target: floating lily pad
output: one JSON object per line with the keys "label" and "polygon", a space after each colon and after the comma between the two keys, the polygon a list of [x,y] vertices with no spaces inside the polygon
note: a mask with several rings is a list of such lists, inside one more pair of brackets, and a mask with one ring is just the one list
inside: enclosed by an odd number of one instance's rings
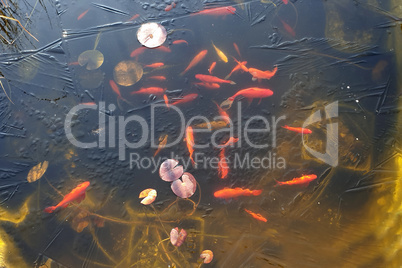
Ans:
{"label": "floating lily pad", "polygon": [[102,83],[104,79],[105,73],[103,72],[99,69],[100,70],[96,70],[90,71],[84,70],[80,71],[78,75],[79,81],[81,86],[87,89],[94,89],[100,86]]}
{"label": "floating lily pad", "polygon": [[78,62],[80,66],[85,66],[86,64],[86,69],[89,70],[93,70],[97,69],[102,65],[104,61],[104,57],[102,53],[100,51],[96,50],[87,50],[80,54],[78,58]]}
{"label": "floating lily pad", "polygon": [[173,228],[170,233],[170,239],[171,243],[173,246],[180,247],[183,243],[185,240],[187,236],[187,232],[183,229],[180,230],[180,234],[178,227],[174,228]]}
{"label": "floating lily pad", "polygon": [[173,159],[166,159],[161,165],[159,170],[159,174],[162,180],[170,182],[178,180],[183,174],[184,170],[183,171],[183,166],[179,165],[178,167],[178,161],[177,161]]}
{"label": "floating lily pad", "polygon": [[161,25],[157,23],[151,22],[153,23],[146,23],[141,26],[137,32],[137,38],[140,43],[144,46],[149,48],[153,48],[157,47],[161,45],[165,42],[167,34],[166,29]]}
{"label": "floating lily pad", "polygon": [[139,198],[144,198],[141,202],[141,204],[146,205],[148,205],[154,202],[157,196],[157,191],[154,189],[149,188],[144,190],[140,193]]}
{"label": "floating lily pad", "polygon": [[204,250],[203,252],[202,250],[202,254],[201,252],[200,258],[204,259],[203,262],[204,263],[206,264],[211,262],[213,258],[213,252],[210,250]]}
{"label": "floating lily pad", "polygon": [[197,185],[195,178],[190,173],[186,172],[182,175],[181,181],[180,179],[179,179],[172,182],[171,187],[172,191],[178,196],[182,198],[188,198],[192,196],[195,193],[196,189],[196,183]]}
{"label": "floating lily pad", "polygon": [[134,61],[122,61],[117,64],[114,69],[114,81],[120,85],[123,86],[130,86],[134,84],[140,80],[142,78],[143,74],[143,69],[140,64]]}

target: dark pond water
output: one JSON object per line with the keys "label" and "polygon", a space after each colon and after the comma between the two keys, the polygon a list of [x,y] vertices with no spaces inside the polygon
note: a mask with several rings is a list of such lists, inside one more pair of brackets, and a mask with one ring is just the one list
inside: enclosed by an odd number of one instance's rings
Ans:
{"label": "dark pond water", "polygon": [[[19,1],[3,0],[0,17],[1,30],[0,79],[0,267],[401,267],[401,168],[400,107],[401,23],[402,11],[395,1],[289,1],[113,1]],[[159,168],[165,159],[175,159],[197,180],[195,185],[181,177],[185,185],[195,186],[195,193],[188,198],[178,197],[167,182],[160,179]],[[166,29],[167,37],[161,48],[144,48],[137,40],[139,26],[150,22],[158,23]],[[180,247],[170,244],[170,232],[175,227],[186,230],[188,236]],[[148,188],[156,189],[157,197],[151,205],[142,205],[139,193]],[[40,163],[49,163],[43,176],[32,177],[31,170]],[[228,81],[216,83],[200,81],[200,75],[211,75]],[[199,255],[205,250],[213,251],[213,261],[204,264]],[[84,181],[91,185],[79,193],[71,191]],[[237,142],[220,149],[231,138]],[[48,208],[60,204],[52,213]],[[208,121],[213,129],[204,128]],[[159,67],[148,66],[157,62]]]}

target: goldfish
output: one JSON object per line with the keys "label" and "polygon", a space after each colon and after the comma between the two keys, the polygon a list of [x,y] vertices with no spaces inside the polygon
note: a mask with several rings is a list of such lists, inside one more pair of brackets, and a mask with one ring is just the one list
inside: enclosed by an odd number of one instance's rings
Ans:
{"label": "goldfish", "polygon": [[172,10],[173,6],[173,4],[169,5],[167,5],[164,10],[167,12],[171,10]]}
{"label": "goldfish", "polygon": [[313,132],[309,129],[307,128],[295,127],[291,127],[286,125],[281,127],[284,128],[288,130],[304,134],[310,134]]}
{"label": "goldfish", "polygon": [[169,108],[169,100],[166,94],[163,96],[166,106],[168,107],[166,108]]}
{"label": "goldfish", "polygon": [[283,0],[281,1],[285,4],[288,4],[288,0]]}
{"label": "goldfish", "polygon": [[139,89],[141,90],[131,92],[130,94],[132,95],[137,94],[155,94],[155,95],[159,94],[163,94],[166,90],[166,87],[165,89],[158,87],[153,87],[143,88],[143,87]]}
{"label": "goldfish", "polygon": [[228,61],[228,59],[226,55],[219,49],[215,46],[213,42],[212,43],[212,44],[218,56],[223,62],[227,63]]}
{"label": "goldfish", "polygon": [[225,78],[226,79],[227,79],[235,72],[241,69],[242,71],[246,70],[247,73],[248,71],[248,70],[246,66],[244,65],[247,64],[247,61],[240,62],[235,59],[237,62],[238,63],[232,70]]}
{"label": "goldfish", "polygon": [[127,21],[131,21],[134,20],[140,16],[139,14],[135,14]]}
{"label": "goldfish", "polygon": [[239,56],[240,58],[241,56],[240,51],[238,45],[235,43],[233,43],[233,45],[235,49]]}
{"label": "goldfish", "polygon": [[75,201],[79,203],[80,202],[85,199],[85,193],[87,188],[89,187],[90,183],[89,181],[84,181],[86,182],[81,183],[62,199],[62,201],[55,206],[46,207],[44,211],[47,213],[51,213],[53,212],[58,208],[63,207],[61,208],[66,208],[70,203]]}
{"label": "goldfish", "polygon": [[231,122],[229,115],[227,114],[225,110],[223,110],[214,100],[214,102],[218,109],[220,115],[227,124],[230,124]]}
{"label": "goldfish", "polygon": [[184,97],[180,99],[171,104],[172,105],[177,105],[182,103],[186,103],[191,101],[197,98],[198,96],[199,95],[195,93],[191,93],[193,94],[190,94],[183,96]]}
{"label": "goldfish", "polygon": [[120,91],[116,83],[112,80],[110,80],[109,83],[112,89],[118,96],[118,97],[122,98]]}
{"label": "goldfish", "polygon": [[225,16],[231,14],[235,14],[236,10],[234,7],[230,6],[225,6],[227,7],[221,7],[208,9],[197,12],[192,14],[193,15],[206,15],[221,16]]}
{"label": "goldfish", "polygon": [[239,139],[238,138],[230,137],[228,141],[225,143],[220,145],[220,147],[224,148],[225,147],[232,145],[237,142],[238,142]]}
{"label": "goldfish", "polygon": [[196,85],[202,86],[208,89],[216,89],[220,88],[220,85],[216,83],[209,83],[203,82],[199,82],[197,83],[193,83]]}
{"label": "goldfish", "polygon": [[242,196],[257,196],[261,194],[262,192],[262,190],[254,190],[246,189],[238,187],[234,188],[229,188],[225,187],[224,189],[214,192],[214,197],[223,199],[227,199],[234,198]]}
{"label": "goldfish", "polygon": [[249,72],[249,69],[245,66],[247,63],[247,61],[245,61],[241,62],[237,60],[237,59],[233,57],[233,58],[238,64],[241,69],[246,72]]}
{"label": "goldfish", "polygon": [[173,44],[187,44],[188,46],[188,42],[185,40],[176,40],[171,43]]}
{"label": "goldfish", "polygon": [[87,10],[80,14],[77,18],[77,20],[80,20],[88,13],[89,9],[87,9]]}
{"label": "goldfish", "polygon": [[161,135],[159,138],[159,143],[158,148],[154,154],[154,157],[166,146],[167,142],[168,135],[166,133],[165,135]]}
{"label": "goldfish", "polygon": [[295,33],[294,29],[289,25],[281,19],[280,20],[281,22],[286,31],[293,37],[295,37],[296,34]]}
{"label": "goldfish", "polygon": [[165,52],[170,53],[171,51],[171,49],[167,47],[162,45],[163,46],[156,47],[155,49]]}
{"label": "goldfish", "polygon": [[262,79],[270,79],[275,75],[277,71],[277,67],[275,65],[275,68],[271,71],[267,70],[267,71],[258,70],[260,69],[250,68],[248,69],[249,73],[253,76],[252,80],[254,81],[258,79],[259,81]]}
{"label": "goldfish", "polygon": [[260,102],[262,98],[264,98],[269,97],[273,95],[273,91],[269,89],[267,89],[254,87],[252,88],[243,89],[239,91],[231,97],[228,98],[228,99],[221,103],[220,107],[228,107],[225,109],[229,109],[231,106],[236,97],[241,96],[246,97],[244,98],[248,99],[250,103],[252,99],[256,98],[260,98]]}
{"label": "goldfish", "polygon": [[191,61],[185,70],[180,74],[181,76],[185,74],[185,73],[196,65],[205,57],[208,52],[207,50],[203,50],[197,54]]}
{"label": "goldfish", "polygon": [[234,81],[227,80],[221,79],[217,77],[209,75],[197,74],[195,76],[196,80],[197,79],[204,82],[211,83],[229,83],[233,85],[236,84]]}
{"label": "goldfish", "polygon": [[219,157],[220,159],[218,165],[218,172],[220,176],[221,179],[226,179],[229,172],[229,167],[226,160],[225,154],[225,150],[223,148],[220,152]]}
{"label": "goldfish", "polygon": [[84,103],[79,103],[83,105],[88,105],[93,106],[97,104],[94,102],[86,102]]}
{"label": "goldfish", "polygon": [[162,81],[165,81],[166,79],[166,77],[164,76],[152,76],[147,78],[150,79]]}
{"label": "goldfish", "polygon": [[131,52],[130,57],[135,57],[143,53],[147,48],[142,46],[143,47],[140,47],[136,49]]}
{"label": "goldfish", "polygon": [[194,148],[193,150],[194,143],[194,139],[193,130],[191,126],[188,126],[186,129],[186,136],[185,140],[187,144],[187,148],[190,154],[190,158],[193,164],[195,164],[195,162],[193,158]]}
{"label": "goldfish", "polygon": [[158,68],[164,66],[164,63],[160,62],[156,62],[158,63],[148,64],[150,65],[145,65],[144,68],[148,67],[149,68]]}
{"label": "goldfish", "polygon": [[255,213],[249,210],[245,209],[245,211],[249,214],[255,219],[259,220],[260,221],[267,222],[267,219],[260,214]]}
{"label": "goldfish", "polygon": [[222,128],[227,126],[229,124],[223,120],[218,120],[220,121],[214,121],[201,123],[193,126],[195,127],[193,128],[207,128],[213,130]]}
{"label": "goldfish", "polygon": [[287,181],[275,181],[278,183],[274,186],[287,185],[308,185],[309,183],[317,178],[317,175],[313,174],[309,174],[311,175],[304,175],[300,177],[296,178],[291,179],[293,180]]}
{"label": "goldfish", "polygon": [[212,74],[214,67],[215,69],[216,63],[217,62],[213,62],[209,68],[208,70],[209,74]]}

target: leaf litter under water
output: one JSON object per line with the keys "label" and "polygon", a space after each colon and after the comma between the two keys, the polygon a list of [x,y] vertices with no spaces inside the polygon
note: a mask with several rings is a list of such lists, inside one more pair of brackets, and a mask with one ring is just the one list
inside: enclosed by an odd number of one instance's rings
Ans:
{"label": "leaf litter under water", "polygon": [[46,171],[48,167],[49,162],[48,161],[44,161],[44,162],[38,164],[32,168],[31,169],[28,174],[27,177],[27,181],[30,183],[34,182],[40,179]]}

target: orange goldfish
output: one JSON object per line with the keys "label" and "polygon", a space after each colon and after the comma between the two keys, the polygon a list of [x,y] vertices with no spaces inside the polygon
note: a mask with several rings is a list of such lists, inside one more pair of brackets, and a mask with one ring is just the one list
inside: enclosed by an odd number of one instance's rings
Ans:
{"label": "orange goldfish", "polygon": [[213,62],[209,68],[208,70],[209,74],[212,74],[214,67],[215,69],[216,63],[217,62]]}
{"label": "orange goldfish", "polygon": [[163,94],[166,90],[166,87],[165,89],[158,87],[149,87],[147,88],[140,88],[140,90],[131,92],[130,94],[132,95],[137,94],[155,94],[155,95],[159,94]]}
{"label": "orange goldfish", "polygon": [[158,68],[164,66],[164,63],[160,62],[156,62],[158,63],[148,64],[150,65],[145,65],[144,68],[148,67],[149,68]]}
{"label": "orange goldfish", "polygon": [[166,133],[165,135],[161,135],[159,138],[159,142],[160,142],[158,146],[158,148],[154,154],[154,157],[166,146],[167,142],[168,135]]}
{"label": "orange goldfish", "polygon": [[79,103],[83,105],[88,105],[93,106],[97,104],[94,102],[86,102],[84,103]]}
{"label": "orange goldfish", "polygon": [[77,20],[80,20],[88,13],[89,9],[87,9],[87,10],[80,14],[77,18]]}
{"label": "orange goldfish", "polygon": [[139,14],[135,14],[127,21],[131,21],[134,20],[140,16]]}
{"label": "orange goldfish", "polygon": [[185,40],[176,40],[171,43],[173,44],[187,44],[188,46],[188,42]]}
{"label": "orange goldfish", "polygon": [[191,93],[193,94],[190,94],[183,96],[184,97],[172,103],[171,105],[177,105],[182,103],[186,103],[191,101],[197,98],[198,96],[199,95],[195,93]]}
{"label": "orange goldfish", "polygon": [[164,76],[152,76],[147,78],[150,79],[162,81],[165,81],[166,79],[166,77]]}
{"label": "orange goldfish", "polygon": [[270,79],[275,75],[277,71],[277,67],[275,65],[275,68],[271,71],[263,71],[258,69],[252,68],[250,68],[248,69],[250,74],[253,76],[252,80],[254,81],[258,79],[259,82],[262,79]]}
{"label": "orange goldfish", "polygon": [[173,6],[173,4],[169,5],[167,5],[164,10],[167,12],[171,10],[172,10]]}
{"label": "orange goldfish", "polygon": [[281,19],[280,20],[281,22],[286,31],[293,37],[295,37],[296,34],[295,33],[294,29],[289,25]]}
{"label": "orange goldfish", "polygon": [[194,143],[194,139],[193,130],[191,126],[188,126],[186,130],[186,138],[185,138],[187,145],[188,150],[190,154],[190,158],[193,164],[195,164],[195,162],[193,158],[194,148],[193,150]]}
{"label": "orange goldfish", "polygon": [[258,98],[264,98],[269,97],[273,95],[273,91],[269,90],[271,89],[267,89],[261,88],[253,87],[251,88],[243,89],[239,91],[231,97],[227,99],[233,101],[236,97],[241,96],[242,96],[249,99]]}
{"label": "orange goldfish", "polygon": [[284,4],[288,4],[288,0],[282,0]]}
{"label": "orange goldfish", "polygon": [[167,107],[168,109],[169,107],[169,100],[167,96],[168,95],[164,95],[163,97],[166,105]]}
{"label": "orange goldfish", "polygon": [[236,10],[234,7],[230,6],[225,6],[227,7],[221,7],[208,9],[197,12],[192,14],[193,15],[206,15],[221,16],[225,16],[231,14],[235,14]]}
{"label": "orange goldfish", "polygon": [[226,179],[229,172],[229,167],[226,160],[225,154],[225,150],[223,148],[220,152],[219,157],[220,159],[218,165],[218,172],[220,176],[221,179]]}
{"label": "orange goldfish", "polygon": [[228,80],[221,79],[217,77],[209,75],[197,74],[195,76],[196,80],[197,79],[204,82],[211,83],[229,83],[233,85],[236,84],[235,82]]}
{"label": "orange goldfish", "polygon": [[171,49],[167,47],[162,45],[163,46],[156,47],[155,49],[165,52],[170,53],[171,51]]}
{"label": "orange goldfish", "polygon": [[247,61],[240,62],[235,59],[235,60],[238,64],[232,69],[232,71],[224,78],[227,79],[235,72],[241,69],[244,71],[245,69],[247,73],[248,71],[248,70],[246,66],[244,65],[247,64]]}
{"label": "orange goldfish", "polygon": [[241,62],[237,60],[237,59],[233,57],[233,58],[238,64],[241,69],[246,72],[249,72],[249,69],[245,66],[247,63],[247,61],[245,61]]}
{"label": "orange goldfish", "polygon": [[238,45],[235,43],[233,43],[233,45],[236,51],[241,58],[241,56],[240,51]]}
{"label": "orange goldfish", "polygon": [[234,198],[242,196],[257,196],[261,194],[262,192],[262,190],[256,190],[244,189],[239,187],[233,188],[229,188],[225,187],[224,189],[214,192],[214,197],[223,199],[227,199]]}
{"label": "orange goldfish", "polygon": [[214,102],[216,105],[218,109],[220,115],[227,124],[230,124],[231,122],[229,115],[227,114],[225,110],[223,110],[214,100]]}
{"label": "orange goldfish", "polygon": [[185,74],[185,73],[196,65],[205,57],[208,52],[207,50],[203,50],[197,54],[191,61],[185,70],[180,74],[181,76]]}
{"label": "orange goldfish", "polygon": [[259,220],[260,221],[267,222],[267,219],[260,214],[255,213],[249,210],[245,209],[245,211],[249,214],[255,219]]}
{"label": "orange goldfish", "polygon": [[143,53],[147,48],[142,46],[143,47],[140,47],[136,49],[131,52],[130,57],[135,57]]}
{"label": "orange goldfish", "polygon": [[304,175],[301,177],[295,178],[289,181],[277,181],[277,184],[274,186],[287,185],[303,185],[307,186],[309,183],[317,178],[317,175],[313,174],[309,174],[311,175]]}
{"label": "orange goldfish", "polygon": [[220,87],[221,86],[217,83],[213,83],[201,82],[197,82],[199,83],[195,83],[193,84],[198,85],[204,87],[208,89],[219,89]]}
{"label": "orange goldfish", "polygon": [[62,199],[62,201],[55,206],[48,207],[43,210],[47,213],[51,213],[55,211],[58,208],[63,207],[61,208],[66,208],[70,203],[75,201],[79,203],[83,200],[85,199],[85,193],[87,188],[89,187],[90,183],[89,181],[84,181],[86,182],[81,183]]}
{"label": "orange goldfish", "polygon": [[228,123],[222,120],[218,120],[220,121],[214,121],[201,123],[193,126],[196,128],[210,128],[212,130],[219,129],[227,126],[228,124]]}
{"label": "orange goldfish", "polygon": [[232,145],[237,142],[238,142],[239,139],[238,138],[230,137],[228,141],[225,143],[220,145],[221,149],[222,148]]}
{"label": "orange goldfish", "polygon": [[309,129],[307,128],[295,127],[291,127],[286,125],[281,127],[284,128],[288,130],[304,134],[310,134],[313,132]]}

